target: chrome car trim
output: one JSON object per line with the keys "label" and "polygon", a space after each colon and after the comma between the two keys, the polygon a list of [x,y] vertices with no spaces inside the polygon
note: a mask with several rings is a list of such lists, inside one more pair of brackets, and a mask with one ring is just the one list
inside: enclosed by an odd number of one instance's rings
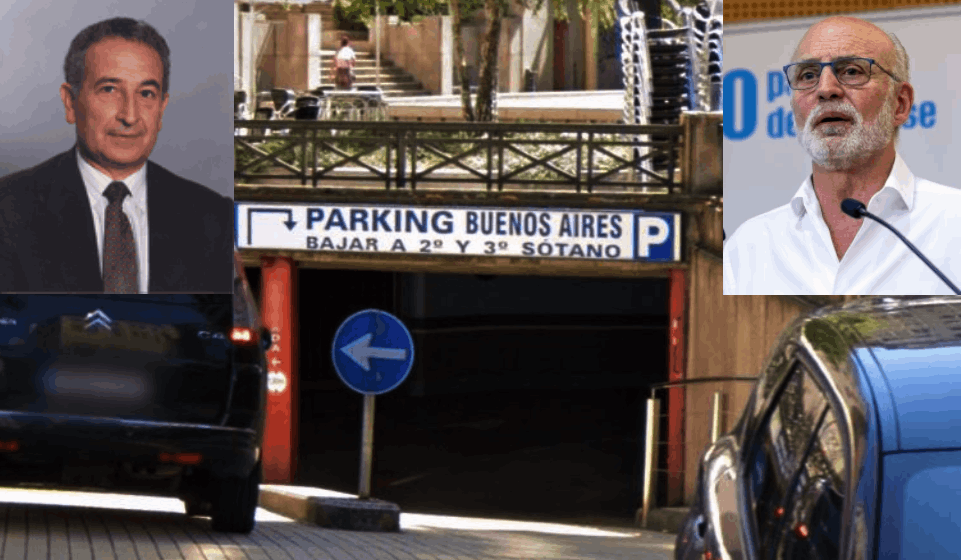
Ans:
{"label": "chrome car trim", "polygon": [[859,342],[858,338],[844,322],[843,316],[828,316],[802,320],[799,340],[804,360],[810,362],[812,374],[823,387],[836,416],[843,421],[844,429],[841,433],[846,457],[844,473],[845,497],[841,528],[840,550],[844,559],[852,558],[854,544],[851,530],[857,493],[867,459],[868,445],[867,436],[869,432],[868,417],[875,416],[865,409],[864,402],[870,402],[870,396],[862,394],[859,379],[860,372],[852,354],[852,347]]}
{"label": "chrome car trim", "polygon": [[[707,535],[712,534],[722,560],[747,560],[755,557],[753,549],[748,546],[750,539],[746,538],[743,520],[747,511],[743,487],[738,471],[739,448],[735,439],[729,435],[721,438],[710,447],[704,459],[704,489],[706,516],[709,521],[709,530],[704,539],[709,541]],[[727,508],[737,513],[733,516],[723,516],[718,489],[722,484],[727,498],[736,501]]]}

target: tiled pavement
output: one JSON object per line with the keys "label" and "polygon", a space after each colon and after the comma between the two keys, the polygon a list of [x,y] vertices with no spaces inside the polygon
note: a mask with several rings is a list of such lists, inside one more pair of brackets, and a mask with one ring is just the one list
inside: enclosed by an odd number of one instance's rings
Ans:
{"label": "tiled pavement", "polygon": [[666,559],[672,557],[674,535],[629,530],[412,514],[401,514],[401,533],[370,533],[326,529],[299,523],[259,508],[256,529],[248,536],[222,534],[210,531],[208,518],[185,518],[180,500],[134,496],[0,488],[0,559],[35,560],[79,559],[152,560],[164,559],[209,560],[221,559],[272,560],[330,559],[342,560],[467,560],[522,559],[545,560],[614,559]]}

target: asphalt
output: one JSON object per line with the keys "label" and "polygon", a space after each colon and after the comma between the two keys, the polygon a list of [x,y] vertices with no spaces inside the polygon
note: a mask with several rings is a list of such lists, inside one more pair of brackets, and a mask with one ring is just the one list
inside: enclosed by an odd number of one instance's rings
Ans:
{"label": "asphalt", "polygon": [[[640,452],[635,434],[640,431],[629,395],[608,391],[576,395],[557,393],[524,396],[508,400],[489,395],[444,396],[433,399],[378,399],[375,425],[372,497],[399,504],[402,510],[461,516],[492,516],[523,520],[632,527],[639,502]],[[325,413],[302,421],[299,463],[294,484],[328,489],[344,493],[357,493],[359,484],[360,399],[333,393],[308,404],[309,409]]]}

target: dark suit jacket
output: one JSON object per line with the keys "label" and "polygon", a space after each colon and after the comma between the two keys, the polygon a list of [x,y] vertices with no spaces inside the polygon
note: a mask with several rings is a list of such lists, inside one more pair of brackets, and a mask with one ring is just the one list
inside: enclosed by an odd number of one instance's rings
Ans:
{"label": "dark suit jacket", "polygon": [[[77,163],[75,148],[36,166],[0,179],[0,292],[104,292],[91,207]],[[202,292],[232,293],[234,230],[232,201],[203,186],[179,177],[152,162],[147,162],[147,204],[149,236],[149,292]]]}

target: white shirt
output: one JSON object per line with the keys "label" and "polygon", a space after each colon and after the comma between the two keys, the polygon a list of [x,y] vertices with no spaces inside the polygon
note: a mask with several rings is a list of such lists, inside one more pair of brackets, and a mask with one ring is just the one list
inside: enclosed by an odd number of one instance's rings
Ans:
{"label": "white shirt", "polygon": [[[740,226],[723,247],[723,294],[728,295],[748,294],[761,295],[950,295],[955,293],[886,227],[866,217],[848,250],[839,261],[809,176],[788,204],[751,219]],[[916,177],[898,154],[891,172],[882,188],[866,203],[868,211],[886,221],[909,240],[957,286],[961,287],[961,190],[938,184]]]}
{"label": "white shirt", "polygon": [[[131,194],[123,199],[122,208],[130,223],[136,244],[138,264],[138,279],[139,293],[148,293],[149,279],[149,239],[146,192],[146,163],[141,168],[123,180]],[[77,151],[77,157],[80,173],[85,185],[92,213],[96,235],[101,272],[103,264],[104,228],[105,214],[108,201],[103,192],[113,180],[87,162]]]}
{"label": "white shirt", "polygon": [[356,59],[356,54],[354,50],[349,46],[344,46],[336,53],[336,58],[344,61],[348,61]]}

